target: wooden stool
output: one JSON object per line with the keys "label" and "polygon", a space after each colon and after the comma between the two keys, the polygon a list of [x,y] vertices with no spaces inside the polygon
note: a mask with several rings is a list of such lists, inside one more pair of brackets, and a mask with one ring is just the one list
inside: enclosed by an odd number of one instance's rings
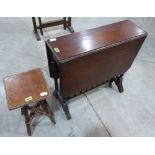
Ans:
{"label": "wooden stool", "polygon": [[[38,40],[39,42],[40,38],[39,34],[37,30],[39,29],[42,36],[43,34],[43,28],[45,28],[59,25],[63,25],[64,30],[66,30],[67,27],[68,29],[71,33],[74,33],[74,31],[71,25],[71,17],[64,17],[61,19],[53,21],[45,22],[43,23],[41,19],[41,17],[32,17],[32,21],[34,29],[34,32],[37,40]],[[39,24],[37,27],[36,18],[38,19],[38,24]]]}
{"label": "wooden stool", "polygon": [[[43,73],[41,69],[35,69],[30,71],[21,73],[7,77],[4,80],[4,82],[8,107],[11,110],[18,108],[21,108],[21,114],[24,115],[25,119],[25,123],[27,128],[27,132],[29,136],[32,134],[31,130],[31,126],[32,120],[36,114],[43,114],[49,117],[52,123],[56,124],[54,117],[54,114],[50,108],[46,101],[46,98],[50,96],[49,88],[48,87],[44,78],[44,77]],[[32,106],[32,103],[36,103],[34,104]]]}

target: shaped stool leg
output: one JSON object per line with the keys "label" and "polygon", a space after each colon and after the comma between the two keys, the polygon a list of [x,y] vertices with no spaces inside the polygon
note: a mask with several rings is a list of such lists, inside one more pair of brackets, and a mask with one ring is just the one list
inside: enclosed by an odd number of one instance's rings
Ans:
{"label": "shaped stool leg", "polygon": [[28,106],[24,106],[23,108],[22,106],[22,114],[23,114],[25,118],[25,122],[27,130],[28,135],[31,136],[32,132],[31,133],[31,128],[29,116],[28,111]]}
{"label": "shaped stool leg", "polygon": [[42,100],[44,101],[40,101],[42,102],[40,103],[43,109],[47,114],[47,115],[50,119],[52,123],[53,122],[55,124],[56,124],[55,117],[54,119],[54,114],[52,110],[50,110],[50,108],[46,101],[47,100]]}
{"label": "shaped stool leg", "polygon": [[66,17],[63,17],[64,22],[63,26],[64,30],[66,30],[67,24]]}
{"label": "shaped stool leg", "polygon": [[42,17],[38,17],[39,24],[40,30],[41,35],[43,35],[42,23],[41,18]]}
{"label": "shaped stool leg", "polygon": [[68,17],[67,22],[67,26],[68,30],[72,33],[74,33],[74,30],[72,26],[71,25],[71,17]]}
{"label": "shaped stool leg", "polygon": [[34,31],[36,38],[38,41],[41,40],[37,30],[37,26],[35,17],[32,17],[32,21],[34,29]]}

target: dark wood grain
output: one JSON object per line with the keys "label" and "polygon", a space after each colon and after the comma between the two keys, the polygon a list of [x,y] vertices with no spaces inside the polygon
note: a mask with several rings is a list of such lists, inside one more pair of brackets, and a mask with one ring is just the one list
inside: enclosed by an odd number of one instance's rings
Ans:
{"label": "dark wood grain", "polygon": [[[59,100],[62,106],[66,106],[66,100],[73,97],[83,93],[104,83],[109,81],[109,85],[112,86],[112,81],[116,84],[120,93],[124,91],[122,83],[123,79],[123,74],[130,68],[142,45],[147,35],[147,33],[132,22],[128,20],[88,30],[81,32],[68,35],[56,38],[56,41],[50,42],[50,40],[46,41],[46,48],[49,68],[50,76],[55,79],[55,95]],[[70,118],[70,113],[66,110],[64,110],[67,118]],[[60,52],[55,52],[53,48],[59,48]],[[59,86],[57,82],[59,78]]]}
{"label": "dark wood grain", "polygon": [[123,42],[126,42],[142,35],[146,35],[146,32],[141,29],[129,20],[125,20],[120,22],[92,29],[81,32],[75,33],[57,38],[57,40],[53,42],[49,42],[50,46],[54,48],[56,47],[60,49],[60,53],[54,53],[58,56],[59,61],[64,62],[71,58],[74,58],[84,54],[88,54],[91,52],[89,51],[94,51],[100,48],[106,48],[110,46],[114,46]]}
{"label": "dark wood grain", "polygon": [[77,93],[77,94],[80,92],[84,92],[92,87],[94,87],[98,84],[102,83],[104,81],[108,80],[114,76],[121,74],[122,74],[128,70],[137,54],[144,40],[144,36],[143,38],[139,38],[133,41],[128,42],[120,45],[103,50],[72,60],[69,61],[65,63],[61,64],[60,85],[60,94],[64,97],[72,96]]}

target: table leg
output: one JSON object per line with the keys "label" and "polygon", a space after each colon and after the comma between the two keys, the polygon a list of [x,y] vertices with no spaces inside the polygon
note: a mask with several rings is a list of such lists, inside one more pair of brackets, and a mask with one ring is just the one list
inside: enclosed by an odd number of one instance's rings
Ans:
{"label": "table leg", "polygon": [[118,77],[117,78],[115,81],[115,85],[116,84],[120,93],[122,93],[124,91],[122,83],[123,79],[123,74],[122,74]]}
{"label": "table leg", "polygon": [[112,89],[112,83],[115,82],[116,86],[117,86],[120,93],[122,93],[124,91],[122,83],[123,79],[123,74],[120,75],[115,77],[114,77],[109,80],[109,85]]}
{"label": "table leg", "polygon": [[68,106],[66,102],[68,102],[62,98],[57,90],[56,89],[53,93],[53,94],[59,101],[61,105],[68,121],[69,120],[71,119],[71,114],[70,114]]}
{"label": "table leg", "polygon": [[38,41],[41,40],[37,30],[36,20],[35,17],[32,17],[32,24],[33,22],[34,31],[36,38]]}
{"label": "table leg", "polygon": [[58,91],[58,79],[56,78],[54,78],[55,88],[56,91]]}

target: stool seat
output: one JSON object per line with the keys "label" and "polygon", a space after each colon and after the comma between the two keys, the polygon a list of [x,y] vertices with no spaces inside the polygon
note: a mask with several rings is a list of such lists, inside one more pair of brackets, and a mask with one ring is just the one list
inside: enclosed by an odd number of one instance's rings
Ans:
{"label": "stool seat", "polygon": [[[34,69],[30,71],[25,72],[14,75],[9,76],[4,79],[4,83],[6,94],[7,101],[8,105],[8,108],[11,110],[18,108],[21,108],[21,112],[25,117],[25,121],[27,128],[28,135],[31,135],[31,124],[32,120],[37,113],[42,114],[43,114],[49,117],[51,121],[55,124],[56,123],[55,121],[53,112],[50,109],[46,101],[46,97],[47,99],[50,95],[50,92],[47,84],[44,77],[42,70],[39,67],[38,69]],[[31,103],[36,103],[32,106],[28,105]]]}
{"label": "stool seat", "polygon": [[[30,71],[21,73],[7,77],[4,79],[6,94],[8,105],[8,107],[10,110],[21,107],[25,105],[31,103],[29,102],[34,102],[45,99],[50,95],[48,87],[46,83],[42,72],[41,69],[35,69]],[[44,93],[44,94],[42,96],[41,93]],[[29,97],[29,101],[28,99]],[[44,92],[47,92],[45,93]],[[33,99],[30,99],[31,98]]]}

